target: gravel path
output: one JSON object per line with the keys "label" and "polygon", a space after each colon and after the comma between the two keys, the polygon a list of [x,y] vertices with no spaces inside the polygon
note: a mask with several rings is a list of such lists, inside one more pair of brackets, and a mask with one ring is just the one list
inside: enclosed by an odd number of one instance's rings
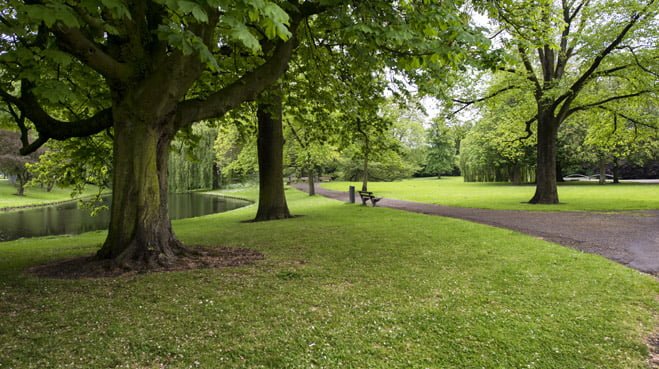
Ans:
{"label": "gravel path", "polygon": [[[586,252],[598,254],[637,270],[659,276],[659,210],[645,211],[630,211],[614,213],[570,212],[544,212],[463,208],[445,206],[384,198],[378,202],[378,206],[432,215],[452,217],[509,229],[535,236]],[[316,187],[316,193],[330,198],[348,202],[348,193]],[[307,192],[308,185],[303,183],[292,185],[300,190]],[[361,202],[357,193],[357,202]]]}

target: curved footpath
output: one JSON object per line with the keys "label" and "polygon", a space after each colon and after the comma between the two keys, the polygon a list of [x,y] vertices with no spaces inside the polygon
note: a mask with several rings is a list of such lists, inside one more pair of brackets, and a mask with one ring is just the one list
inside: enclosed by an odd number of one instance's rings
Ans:
{"label": "curved footpath", "polygon": [[[384,207],[431,215],[452,217],[513,230],[535,236],[586,252],[598,254],[637,270],[659,276],[659,210],[645,211],[629,211],[614,213],[568,212],[545,212],[510,210],[497,210],[453,207],[384,198],[377,205]],[[347,202],[349,193],[324,189],[316,186],[316,193],[334,199]],[[306,192],[309,184],[301,183],[292,186]],[[357,194],[357,202],[361,201]]]}

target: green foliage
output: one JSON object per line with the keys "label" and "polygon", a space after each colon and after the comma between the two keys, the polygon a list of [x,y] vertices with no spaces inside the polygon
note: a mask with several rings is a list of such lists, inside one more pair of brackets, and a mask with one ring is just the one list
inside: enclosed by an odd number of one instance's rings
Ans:
{"label": "green foliage", "polygon": [[202,189],[212,189],[214,176],[217,175],[214,171],[215,152],[213,147],[218,133],[218,129],[209,124],[199,124],[192,127],[191,131],[184,132],[180,132],[176,139],[172,142],[168,165],[169,169],[168,186],[170,192],[183,192]]}
{"label": "green foliage", "polygon": [[252,180],[258,172],[258,162],[255,132],[255,123],[253,114],[248,113],[244,114],[233,114],[236,120],[227,119],[228,122],[220,126],[216,139],[214,143],[215,159],[218,167],[221,173],[221,181],[223,185],[226,185],[238,182],[244,182]]}
{"label": "green foliage", "polygon": [[[459,159],[461,172],[464,177],[465,181],[492,182],[511,181],[517,183],[534,181],[535,145],[535,137],[524,139],[519,139],[526,135],[524,122],[520,119],[533,110],[532,100],[526,95],[520,94],[518,90],[514,89],[500,94],[485,101],[481,106],[481,117],[461,142]],[[498,90],[502,86],[494,84],[490,90]]]}
{"label": "green foliage", "polygon": [[[410,177],[421,168],[420,167],[407,161],[398,153],[392,150],[384,152],[378,153],[377,159],[368,162],[368,178],[372,181],[392,181]],[[355,160],[348,157],[343,157],[339,163],[341,172],[340,177],[346,180],[356,181],[363,179],[363,165],[361,161]]]}
{"label": "green foliage", "polygon": [[428,131],[428,141],[430,145],[427,156],[424,172],[440,177],[442,175],[451,174],[454,170],[456,163],[456,149],[455,145],[456,139],[453,137],[451,129],[442,118],[435,118],[432,123]]}
{"label": "green foliage", "polygon": [[112,176],[112,140],[107,134],[100,134],[84,138],[75,138],[64,141],[55,141],[49,144],[45,153],[39,157],[39,161],[29,166],[30,171],[34,173],[33,183],[50,189],[55,186],[72,188],[72,197],[84,193],[87,185],[93,185],[99,192],[111,188]]}

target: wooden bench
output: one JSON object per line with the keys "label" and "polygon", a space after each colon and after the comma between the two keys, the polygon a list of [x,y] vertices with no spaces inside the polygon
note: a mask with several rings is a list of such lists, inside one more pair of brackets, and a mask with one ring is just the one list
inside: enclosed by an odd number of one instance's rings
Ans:
{"label": "wooden bench", "polygon": [[359,191],[359,195],[360,195],[362,201],[362,205],[366,206],[366,202],[370,200],[371,202],[373,207],[375,207],[377,202],[381,200],[381,198],[375,197],[372,192],[366,191]]}

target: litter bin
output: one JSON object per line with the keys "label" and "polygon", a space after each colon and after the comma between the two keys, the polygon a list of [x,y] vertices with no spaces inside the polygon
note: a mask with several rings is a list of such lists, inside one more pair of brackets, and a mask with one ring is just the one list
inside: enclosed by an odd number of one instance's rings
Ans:
{"label": "litter bin", "polygon": [[349,202],[351,203],[355,203],[355,187],[353,186],[349,186]]}

